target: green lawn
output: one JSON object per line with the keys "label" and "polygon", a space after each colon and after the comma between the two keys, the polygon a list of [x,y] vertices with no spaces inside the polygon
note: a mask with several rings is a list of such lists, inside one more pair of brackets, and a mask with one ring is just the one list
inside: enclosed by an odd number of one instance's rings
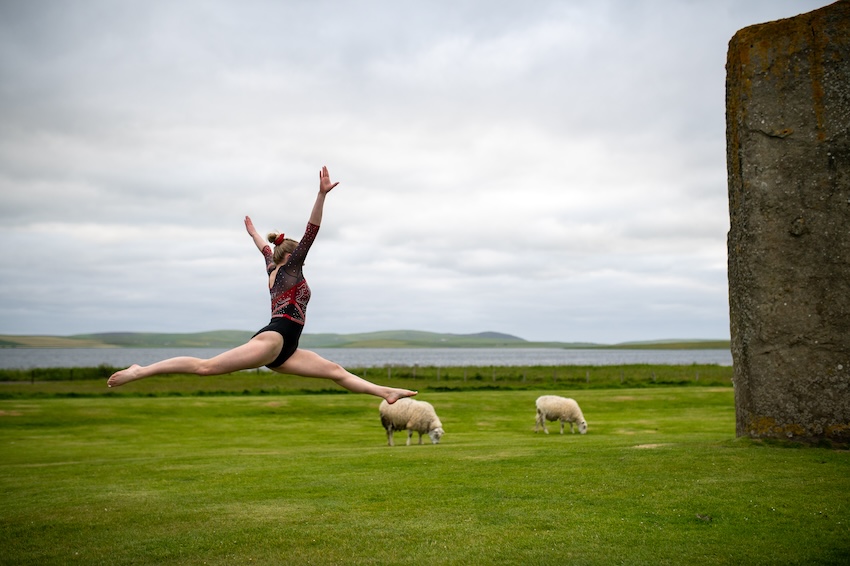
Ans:
{"label": "green lawn", "polygon": [[533,434],[535,390],[421,392],[440,414],[446,433],[440,445],[388,446],[377,416],[378,399],[360,395],[97,396],[77,398],[8,398],[0,401],[0,564],[392,564],[847,564],[850,559],[850,451],[762,444],[735,438],[732,388],[688,386],[554,391],[578,399],[589,423],[588,435],[559,435],[553,422],[549,435]]}

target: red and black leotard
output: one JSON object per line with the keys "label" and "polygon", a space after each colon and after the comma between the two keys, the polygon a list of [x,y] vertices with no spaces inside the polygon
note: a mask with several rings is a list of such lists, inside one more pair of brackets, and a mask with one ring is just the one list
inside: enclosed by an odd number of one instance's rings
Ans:
{"label": "red and black leotard", "polygon": [[[277,331],[283,338],[283,347],[276,359],[266,366],[271,368],[280,366],[296,351],[302,330],[306,321],[306,310],[311,294],[302,270],[305,259],[319,229],[318,225],[308,223],[305,233],[285,264],[278,269],[273,285],[270,289],[271,303],[271,321],[267,326],[257,332],[254,336],[266,331]],[[266,262],[266,271],[270,275],[276,268],[271,247],[267,245],[261,250]]]}

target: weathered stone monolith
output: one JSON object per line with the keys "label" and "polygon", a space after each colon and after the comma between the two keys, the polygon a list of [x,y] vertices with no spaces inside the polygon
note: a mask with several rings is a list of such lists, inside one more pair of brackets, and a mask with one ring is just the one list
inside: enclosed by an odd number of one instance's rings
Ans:
{"label": "weathered stone monolith", "polygon": [[726,96],[728,191],[731,227],[728,237],[728,268],[732,349],[734,368],[737,435],[758,438],[789,438],[812,442],[850,442],[850,0],[844,0],[793,18],[747,27],[734,35],[728,48]]}

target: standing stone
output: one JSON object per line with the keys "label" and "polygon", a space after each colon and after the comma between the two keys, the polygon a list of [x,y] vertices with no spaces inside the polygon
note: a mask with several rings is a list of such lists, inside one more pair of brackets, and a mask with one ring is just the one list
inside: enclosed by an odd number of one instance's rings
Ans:
{"label": "standing stone", "polygon": [[850,0],[842,0],[824,8],[792,18],[748,27],[737,32],[728,45],[726,95],[728,191],[729,200],[728,269],[737,435],[758,438],[789,438],[813,442],[828,440],[843,443],[850,442]]}

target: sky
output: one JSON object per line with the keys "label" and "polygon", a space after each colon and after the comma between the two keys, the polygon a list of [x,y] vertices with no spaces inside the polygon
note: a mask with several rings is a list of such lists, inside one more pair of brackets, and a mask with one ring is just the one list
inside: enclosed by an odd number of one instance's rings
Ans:
{"label": "sky", "polygon": [[0,15],[0,334],[68,335],[103,332],[196,332],[221,329],[258,330],[271,315],[263,260],[243,226],[248,214],[262,234],[275,229],[300,239],[317,193],[319,169],[326,164],[338,185],[327,198],[321,230],[307,258],[305,273],[312,292],[305,333],[351,333],[404,329],[463,334],[495,330],[535,341],[614,343],[670,339],[724,339],[729,337],[726,237],[729,228],[725,150],[725,61],[729,39],[741,28],[818,9],[830,3],[799,0],[438,0],[432,1],[182,0],[2,0]]}

